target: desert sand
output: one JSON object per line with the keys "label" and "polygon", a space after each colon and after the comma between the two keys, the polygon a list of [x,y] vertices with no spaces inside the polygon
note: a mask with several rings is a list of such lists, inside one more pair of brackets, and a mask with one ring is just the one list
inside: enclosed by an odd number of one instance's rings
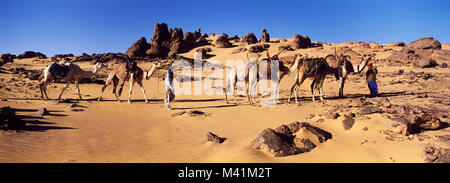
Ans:
{"label": "desert sand", "polygon": [[[300,88],[300,103],[286,103],[290,88],[294,80],[294,73],[287,76],[280,82],[280,95],[282,99],[277,106],[249,106],[246,96],[238,97],[239,104],[226,104],[223,95],[178,95],[172,105],[173,110],[166,110],[163,100],[165,94],[163,76],[166,70],[161,70],[149,80],[143,80],[150,103],[145,103],[139,87],[135,85],[132,96],[134,102],[130,105],[126,102],[128,86],[126,82],[121,102],[116,102],[111,86],[106,89],[101,102],[96,101],[102,86],[98,84],[81,84],[80,88],[84,100],[79,101],[73,84],[69,86],[62,98],[77,101],[78,107],[71,107],[72,103],[58,103],[56,99],[64,84],[55,82],[48,87],[49,101],[42,100],[39,92],[38,81],[26,79],[7,72],[8,68],[22,67],[29,69],[43,69],[52,62],[48,59],[18,59],[1,67],[7,71],[1,73],[0,107],[9,106],[17,109],[17,114],[22,115],[28,123],[28,130],[17,132],[13,130],[0,130],[0,162],[56,162],[61,163],[106,162],[193,163],[201,162],[276,163],[336,163],[367,162],[388,163],[425,162],[423,152],[428,143],[449,147],[450,130],[446,128],[421,132],[407,136],[397,135],[392,139],[379,131],[388,129],[385,124],[383,114],[368,114],[367,118],[357,119],[351,129],[345,130],[342,125],[343,115],[333,120],[319,115],[338,105],[347,104],[350,99],[364,97],[369,94],[364,75],[349,75],[344,91],[345,98],[338,98],[338,83],[331,75],[326,78],[324,86],[324,101],[312,102],[310,88],[311,79],[307,79]],[[381,61],[375,63],[379,72],[377,79],[381,97],[388,97],[392,104],[407,104],[438,109],[448,114],[450,107],[449,68],[417,68],[410,65],[390,65]],[[317,144],[316,148],[309,152],[283,157],[274,157],[252,148],[250,142],[262,131],[267,128],[275,128],[295,121],[307,122],[331,133],[334,136],[325,143]],[[331,43],[319,48],[299,49],[280,54],[280,58],[290,58],[297,53],[306,53],[310,55],[325,56],[334,52],[334,47],[348,46],[353,48],[353,43]],[[218,48],[208,45],[212,50],[209,54],[214,55],[208,60],[217,60],[223,63],[227,60],[246,60],[244,53],[232,54],[233,50],[243,47],[236,43],[234,48]],[[430,80],[417,79],[413,82],[406,76],[410,71],[430,73],[434,76]],[[227,139],[222,144],[206,141],[206,132],[211,132]],[[195,116],[184,115],[172,117],[175,112],[199,110],[207,115]],[[276,53],[285,42],[271,42],[269,53]],[[377,60],[390,56],[390,51],[377,52]],[[48,109],[52,115],[40,116],[36,111],[43,108]],[[141,62],[137,64],[146,71],[151,68],[151,63]],[[78,62],[83,69],[92,68],[92,63]],[[194,50],[180,55],[190,58],[194,57]],[[442,50],[450,50],[449,43],[442,43]],[[360,53],[370,52],[359,47],[352,49]],[[380,97],[366,99],[375,103]],[[440,119],[445,124],[450,121],[445,117]],[[115,65],[110,62],[108,71]],[[398,74],[400,69],[404,69],[404,74]],[[313,118],[307,119],[310,114],[315,114]],[[349,108],[350,112],[358,108]],[[352,62],[359,63],[355,58]]]}

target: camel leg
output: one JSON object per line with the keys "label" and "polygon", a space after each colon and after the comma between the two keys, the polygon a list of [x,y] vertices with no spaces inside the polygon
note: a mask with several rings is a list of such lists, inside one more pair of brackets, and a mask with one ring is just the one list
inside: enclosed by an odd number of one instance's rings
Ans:
{"label": "camel leg", "polygon": [[259,81],[253,81],[252,85],[250,86],[252,86],[250,90],[252,102],[252,104],[255,104],[256,102],[257,86],[257,82]]}
{"label": "camel leg", "polygon": [[306,78],[304,74],[305,73],[299,73],[299,76],[298,85],[295,89],[295,102],[298,103],[297,97],[298,93],[298,91],[300,87]]}
{"label": "camel leg", "polygon": [[295,81],[291,88],[288,100],[288,103],[290,103],[292,96],[292,94],[298,84],[298,76],[297,78],[296,76]]}
{"label": "camel leg", "polygon": [[235,87],[237,82],[236,81],[234,85],[233,96],[236,104],[238,104],[237,97],[236,99],[237,92],[237,88]]}
{"label": "camel leg", "polygon": [[143,93],[144,97],[146,103],[149,103],[148,99],[147,101],[147,97],[145,91],[145,90],[141,81],[139,82],[138,83]]}
{"label": "camel leg", "polygon": [[133,74],[130,74],[130,81],[129,79],[130,87],[129,92],[128,103],[132,104],[131,103],[131,96],[134,82],[134,78]]}
{"label": "camel leg", "polygon": [[45,95],[46,100],[48,100],[49,99],[46,91],[46,88],[48,84],[46,81],[43,85],[43,91]]}
{"label": "camel leg", "polygon": [[324,76],[323,79],[322,77],[319,84],[320,96],[320,100],[323,101],[324,100],[323,97],[323,86],[325,78]]}
{"label": "camel leg", "polygon": [[75,81],[76,91],[80,99],[81,101],[82,99],[82,95],[81,97],[79,86],[79,82],[77,81]]}
{"label": "camel leg", "polygon": [[61,100],[60,99],[62,96],[67,87],[68,87],[69,83],[68,81],[63,88],[57,100]]}
{"label": "camel leg", "polygon": [[343,75],[340,79],[339,93],[339,97],[344,97],[343,93],[344,87],[345,82],[347,75]]}
{"label": "camel leg", "polygon": [[39,82],[40,93],[41,91],[41,98],[44,98],[43,87],[43,86],[45,82],[41,82],[40,84]]}
{"label": "camel leg", "polygon": [[109,74],[107,79],[103,87],[102,88],[100,96],[98,97],[98,101],[101,101],[102,97],[102,95],[104,91],[111,82],[113,79],[115,75],[113,74]]}
{"label": "camel leg", "polygon": [[312,95],[312,101],[315,101],[315,95],[317,88],[314,87],[314,89]]}
{"label": "camel leg", "polygon": [[229,103],[227,97],[227,93],[226,88],[223,88],[224,93],[225,97],[225,102],[228,104]]}

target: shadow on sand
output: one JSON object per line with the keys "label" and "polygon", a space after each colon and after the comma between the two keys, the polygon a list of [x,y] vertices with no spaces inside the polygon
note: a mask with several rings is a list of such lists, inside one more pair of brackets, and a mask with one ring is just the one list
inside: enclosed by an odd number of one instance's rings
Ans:
{"label": "shadow on sand", "polygon": [[45,116],[68,116],[64,114],[55,114],[57,112],[65,112],[61,110],[48,110],[49,112],[54,114],[42,116],[37,116],[40,114],[37,114],[38,109],[20,109],[14,108],[15,112],[29,113],[36,114],[34,115],[15,114],[18,117],[24,122],[26,123],[26,128],[18,131],[29,131],[44,132],[50,130],[55,130],[72,129],[76,129],[76,128],[60,126],[56,126],[57,123],[44,121],[40,121],[43,119],[46,119]]}

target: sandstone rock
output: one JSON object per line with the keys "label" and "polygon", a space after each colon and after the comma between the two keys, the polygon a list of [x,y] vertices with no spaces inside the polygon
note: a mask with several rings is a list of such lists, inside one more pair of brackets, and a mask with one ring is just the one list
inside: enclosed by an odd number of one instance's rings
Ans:
{"label": "sandstone rock", "polygon": [[422,155],[425,159],[426,162],[431,163],[450,163],[450,158],[449,149],[447,148],[439,147],[435,145],[431,144],[429,144],[424,148],[423,152],[423,155]]}
{"label": "sandstone rock", "polygon": [[259,42],[265,43],[269,43],[270,41],[270,36],[267,32],[266,29],[263,29],[262,31],[262,35],[260,40]]}
{"label": "sandstone rock", "polygon": [[213,132],[208,132],[206,136],[207,136],[207,141],[210,141],[218,143],[222,143],[228,138],[224,138],[217,136],[218,135],[211,133]]}
{"label": "sandstone rock", "polygon": [[308,123],[304,122],[294,122],[288,125],[288,126],[292,133],[296,133],[300,128],[304,128],[305,130],[310,132],[315,135],[316,135],[319,142],[322,143],[332,138],[332,134]]}
{"label": "sandstone rock", "polygon": [[410,43],[405,46],[406,48],[415,49],[441,49],[441,43],[437,40],[431,37],[425,37],[418,39]]}
{"label": "sandstone rock", "polygon": [[298,133],[301,128],[306,133],[310,133],[310,135],[316,136],[320,144],[331,138],[331,134],[317,127],[311,125],[307,123],[294,122],[288,125],[283,125],[279,127],[274,130],[269,128],[260,133],[251,143],[252,147],[256,149],[261,150],[273,156],[278,157],[292,155],[301,153],[308,152],[315,148],[317,146],[310,139],[306,138],[297,138],[294,134]]}
{"label": "sandstone rock", "polygon": [[129,57],[144,57],[146,56],[146,52],[151,46],[147,41],[145,37],[142,37],[134,43],[133,44],[130,48],[127,49],[126,54]]}
{"label": "sandstone rock", "polygon": [[256,149],[261,150],[276,157],[280,157],[285,156],[292,155],[300,153],[300,149],[296,147],[293,141],[293,139],[290,139],[284,135],[276,132],[272,129],[267,128],[269,129],[266,129],[257,136],[251,143],[252,147]]}
{"label": "sandstone rock", "polygon": [[250,32],[248,35],[241,37],[241,41],[240,39],[241,45],[247,45],[254,44],[258,42],[258,40],[254,34],[255,33]]}
{"label": "sandstone rock", "polygon": [[430,114],[423,111],[419,112],[421,113],[415,115],[414,118],[414,119],[411,123],[411,124],[419,127],[426,130],[433,130],[438,129],[441,127],[441,123],[439,119],[435,117]]}
{"label": "sandstone rock", "polygon": [[297,49],[304,48],[312,47],[312,44],[310,38],[307,36],[300,36],[299,34],[295,34],[292,38],[292,43],[291,45],[293,49]]}
{"label": "sandstone rock", "polygon": [[228,37],[227,35],[220,35],[216,40],[214,44],[217,48],[227,48],[231,47],[232,44],[229,42]]}
{"label": "sandstone rock", "polygon": [[433,67],[438,66],[437,62],[429,58],[425,58],[418,60],[415,64],[416,67],[423,68],[429,68]]}

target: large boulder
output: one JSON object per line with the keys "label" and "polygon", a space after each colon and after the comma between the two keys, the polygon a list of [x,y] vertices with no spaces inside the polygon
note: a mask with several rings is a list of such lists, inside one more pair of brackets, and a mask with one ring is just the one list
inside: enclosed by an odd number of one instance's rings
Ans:
{"label": "large boulder", "polygon": [[225,34],[223,34],[218,37],[217,38],[214,44],[217,48],[227,48],[231,47],[232,44],[230,42],[227,35]]}
{"label": "large boulder", "polygon": [[302,36],[298,34],[295,34],[292,38],[292,48],[296,49],[312,47],[313,46],[309,37],[307,36]]}
{"label": "large boulder", "polygon": [[260,41],[260,42],[265,43],[269,43],[270,41],[270,36],[267,32],[266,29],[263,29],[262,31],[262,35]]}
{"label": "large boulder", "polygon": [[431,37],[424,37],[419,39],[418,39],[406,45],[405,47],[411,49],[441,49],[441,43],[437,40]]}
{"label": "large boulder", "polygon": [[276,157],[280,157],[285,156],[308,152],[315,148],[317,146],[313,142],[319,143],[323,143],[332,137],[330,133],[323,130],[317,127],[313,126],[308,123],[304,122],[295,122],[288,125],[282,125],[274,130],[269,128],[260,133],[251,143],[252,147],[262,151]]}
{"label": "large boulder", "polygon": [[427,112],[417,107],[412,107],[404,105],[394,106],[393,112],[395,117],[391,121],[387,120],[393,126],[401,130],[395,131],[405,135],[409,135],[409,134],[418,132],[422,130],[435,130],[441,128],[442,124],[439,118],[438,118],[430,112]]}
{"label": "large boulder", "polygon": [[424,58],[416,61],[414,65],[417,67],[422,68],[429,68],[433,67],[438,66],[437,62],[430,58]]}
{"label": "large boulder", "polygon": [[248,35],[241,37],[240,42],[241,40],[241,45],[247,45],[254,44],[258,42],[258,40],[254,34],[255,33],[250,32]]}
{"label": "large boulder", "polygon": [[126,54],[127,56],[132,57],[145,57],[146,55],[146,53],[145,53],[151,46],[147,41],[145,37],[142,37],[134,43],[133,44],[130,48],[127,49]]}

